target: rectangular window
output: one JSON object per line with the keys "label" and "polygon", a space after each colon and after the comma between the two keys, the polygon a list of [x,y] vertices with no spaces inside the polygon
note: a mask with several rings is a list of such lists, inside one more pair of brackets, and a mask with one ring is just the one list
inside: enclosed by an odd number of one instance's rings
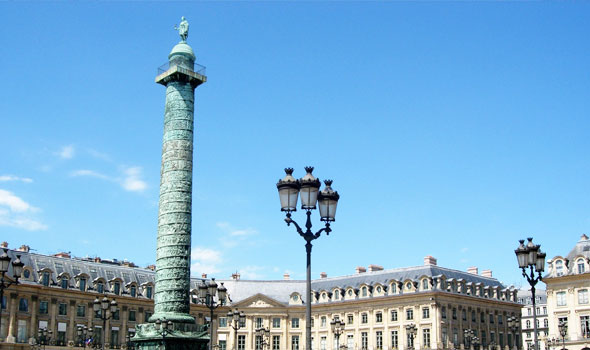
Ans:
{"label": "rectangular window", "polygon": [[119,346],[119,330],[117,329],[113,329],[111,330],[110,347],[113,348],[118,348]]}
{"label": "rectangular window", "polygon": [[102,328],[98,327],[95,327],[93,334],[93,342],[95,342],[98,344],[102,344]]}
{"label": "rectangular window", "polygon": [[441,309],[441,315],[442,319],[446,319],[447,318],[446,307],[443,306]]}
{"label": "rectangular window", "polygon": [[153,315],[153,313],[149,311],[145,311],[144,316],[144,323],[148,323],[149,318]]}
{"label": "rectangular window", "polygon": [[120,282],[115,282],[113,287],[113,291],[115,295],[120,295]]}
{"label": "rectangular window", "polygon": [[220,317],[219,320],[219,327],[222,328],[228,327],[227,326],[227,318],[225,317]]}
{"label": "rectangular window", "polygon": [[218,341],[219,345],[219,350],[227,350],[227,344],[226,340],[220,340]]}
{"label": "rectangular window", "polygon": [[48,314],[48,301],[40,301],[39,306],[39,313],[42,314]]}
{"label": "rectangular window", "polygon": [[349,324],[353,324],[354,318],[355,317],[351,314],[347,315],[347,323]]}
{"label": "rectangular window", "polygon": [[457,310],[458,309],[454,308],[452,310],[452,319],[455,320],[457,319]]}
{"label": "rectangular window", "polygon": [[65,346],[66,344],[66,336],[67,324],[65,323],[58,323],[57,341],[57,345],[60,346]]}
{"label": "rectangular window", "polygon": [[368,317],[367,313],[363,313],[362,315],[361,313],[361,323],[364,324],[368,323]]}
{"label": "rectangular window", "polygon": [[113,314],[112,312],[112,316],[113,320],[119,320],[120,318],[120,309],[117,309]]}
{"label": "rectangular window", "polygon": [[85,305],[77,305],[77,309],[76,316],[79,317],[85,317],[85,312],[86,308]]}
{"label": "rectangular window", "polygon": [[244,335],[238,335],[238,340],[237,345],[238,350],[245,350],[246,346],[246,336]]}
{"label": "rectangular window", "polygon": [[146,296],[148,299],[152,299],[152,296],[153,290],[152,286],[147,286],[146,289]]}
{"label": "rectangular window", "polygon": [[579,274],[584,273],[585,269],[584,267],[584,263],[582,260],[580,263],[579,261],[577,265],[578,269],[578,272]]}
{"label": "rectangular window", "polygon": [[67,315],[67,303],[59,303],[58,308],[58,315],[63,316]]}
{"label": "rectangular window", "polygon": [[25,320],[18,320],[17,329],[17,340],[16,338],[17,343],[26,343],[28,339],[27,338],[27,321]]}
{"label": "rectangular window", "polygon": [[28,299],[24,298],[20,298],[19,301],[19,311],[22,312],[28,312]]}
{"label": "rectangular window", "polygon": [[104,292],[104,284],[100,282],[98,283],[97,284],[97,291],[99,294],[103,294]]}
{"label": "rectangular window", "polygon": [[262,336],[257,336],[259,335],[255,336],[255,350],[263,350],[263,345]]}
{"label": "rectangular window", "polygon": [[578,291],[578,303],[581,304],[588,304],[588,291],[587,289],[583,289]]}
{"label": "rectangular window", "polygon": [[423,312],[422,317],[424,319],[428,319],[429,317],[429,308],[427,307],[425,308],[423,308],[422,311]]}
{"label": "rectangular window", "polygon": [[493,314],[489,314],[489,323],[492,324],[494,323],[494,316]]}
{"label": "rectangular window", "polygon": [[447,328],[442,328],[441,336],[442,340],[442,344],[443,348],[447,348],[448,346],[448,333]]}
{"label": "rectangular window", "polygon": [[292,318],[291,321],[291,327],[294,328],[299,328],[299,318]]}
{"label": "rectangular window", "polygon": [[79,290],[82,291],[86,291],[86,282],[87,284],[86,278],[80,278],[79,283]]}
{"label": "rectangular window", "polygon": [[130,321],[134,321],[132,322],[136,321],[136,311],[134,310],[129,310],[128,315],[128,320]]}
{"label": "rectangular window", "polygon": [[273,335],[272,338],[272,350],[280,350],[280,336],[276,335]]}
{"label": "rectangular window", "polygon": [[392,332],[391,330],[391,346],[393,349],[397,349],[398,347],[398,332],[397,330],[393,330]]}
{"label": "rectangular window", "polygon": [[255,317],[255,326],[256,328],[260,328],[263,327],[263,319],[261,317],[257,317],[256,319]]}
{"label": "rectangular window", "polygon": [[361,350],[367,350],[368,348],[368,333],[366,332],[362,332],[361,335]]}
{"label": "rectangular window", "polygon": [[67,278],[62,278],[61,281],[61,288],[64,289],[68,289],[69,285],[68,280]]}
{"label": "rectangular window", "polygon": [[382,314],[381,312],[377,312],[376,315],[376,321],[377,323],[381,323],[382,321]]}
{"label": "rectangular window", "polygon": [[560,292],[557,292],[556,295],[557,306],[565,306],[567,305],[566,296],[566,292],[562,292],[564,291]]}
{"label": "rectangular window", "polygon": [[413,310],[412,308],[408,308],[406,311],[406,319],[409,320],[413,320]]}
{"label": "rectangular window", "polygon": [[398,315],[397,310],[391,310],[390,317],[391,315],[390,320],[393,321],[397,321],[398,319]]}
{"label": "rectangular window", "polygon": [[42,276],[42,284],[45,286],[49,286],[49,279],[50,281],[49,277],[50,277],[48,272],[44,272]]}
{"label": "rectangular window", "polygon": [[299,350],[299,336],[295,335],[291,337],[291,349],[294,350]]}
{"label": "rectangular window", "polygon": [[376,334],[376,349],[378,350],[382,350],[383,348],[383,340],[382,331],[377,331]]}
{"label": "rectangular window", "polygon": [[407,341],[407,347],[412,348],[414,347],[414,337],[412,336],[408,333],[406,333]]}
{"label": "rectangular window", "polygon": [[452,333],[453,339],[453,343],[456,349],[459,345],[458,334],[458,332],[456,328],[453,329],[453,335]]}
{"label": "rectangular window", "polygon": [[275,328],[280,328],[280,318],[273,318],[272,321],[272,327]]}
{"label": "rectangular window", "polygon": [[430,329],[423,329],[423,342],[422,346],[425,348],[430,348]]}
{"label": "rectangular window", "polygon": [[580,319],[581,329],[581,333],[584,338],[588,338],[590,335],[590,317],[588,316],[581,316]]}
{"label": "rectangular window", "polygon": [[503,317],[502,315],[498,315],[498,322],[501,326],[503,323]]}
{"label": "rectangular window", "polygon": [[246,322],[245,318],[242,319],[241,317],[239,321],[240,328],[244,328],[246,326]]}

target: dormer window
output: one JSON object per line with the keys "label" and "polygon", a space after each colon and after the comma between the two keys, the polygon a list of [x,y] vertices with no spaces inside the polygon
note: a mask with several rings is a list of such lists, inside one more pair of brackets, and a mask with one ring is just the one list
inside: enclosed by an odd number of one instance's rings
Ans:
{"label": "dormer window", "polygon": [[555,264],[556,276],[562,276],[564,274],[563,269],[564,271],[563,265],[563,261],[561,260],[557,260]]}
{"label": "dormer window", "polygon": [[98,282],[97,285],[97,292],[101,294],[105,293],[104,292],[104,284],[102,282]]}
{"label": "dormer window", "polygon": [[429,289],[428,280],[426,279],[425,278],[422,282],[422,288],[423,290],[427,290]]}
{"label": "dormer window", "polygon": [[367,296],[367,287],[365,286],[363,286],[361,290],[362,296],[365,297]]}
{"label": "dormer window", "polygon": [[132,285],[130,288],[130,293],[131,297],[136,297],[136,286]]}
{"label": "dormer window", "polygon": [[116,295],[120,295],[120,286],[121,288],[120,282],[114,282],[113,289],[113,293]]}
{"label": "dormer window", "polygon": [[61,288],[64,289],[68,289],[68,279],[65,277],[63,277],[60,282]]}
{"label": "dormer window", "polygon": [[393,283],[392,282],[391,287],[390,289],[392,294],[395,294],[396,292],[396,285],[397,284]]}
{"label": "dormer window", "polygon": [[[146,289],[146,296],[148,299],[152,299],[153,289],[153,287],[151,286],[147,286]],[[297,295],[295,295],[294,298],[294,300],[297,300]]]}
{"label": "dormer window", "polygon": [[339,290],[335,290],[334,293],[334,300],[339,300],[340,296],[340,294]]}
{"label": "dormer window", "polygon": [[79,280],[79,290],[82,291],[86,291],[86,287],[87,279],[83,277],[82,276]]}
{"label": "dormer window", "polygon": [[577,262],[578,273],[581,274],[585,272],[585,267],[584,260],[580,259]]}
{"label": "dormer window", "polygon": [[48,272],[43,272],[42,275],[42,284],[45,286],[49,286],[50,278],[50,273]]}

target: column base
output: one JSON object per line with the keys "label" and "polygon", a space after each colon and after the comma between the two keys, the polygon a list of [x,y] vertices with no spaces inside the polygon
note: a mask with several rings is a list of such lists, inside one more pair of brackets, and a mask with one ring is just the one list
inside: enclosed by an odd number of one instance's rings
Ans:
{"label": "column base", "polygon": [[131,340],[135,345],[137,350],[207,350],[208,346],[210,340],[207,327],[194,324],[178,323],[173,324],[172,329],[167,331],[167,333],[163,336],[161,331],[158,331],[153,323],[149,323],[136,326],[136,331],[135,335]]}
{"label": "column base", "polygon": [[8,335],[6,338],[5,342],[8,343],[16,343],[16,337],[12,336],[13,335]]}

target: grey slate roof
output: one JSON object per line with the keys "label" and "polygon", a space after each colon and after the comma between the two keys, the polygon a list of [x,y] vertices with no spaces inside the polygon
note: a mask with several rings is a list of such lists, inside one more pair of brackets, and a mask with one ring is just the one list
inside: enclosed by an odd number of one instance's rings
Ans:
{"label": "grey slate roof", "polygon": [[223,282],[233,303],[239,302],[259,293],[267,296],[281,303],[288,304],[290,296],[294,291],[301,295],[305,295],[305,281],[301,280],[270,280],[266,281],[238,280],[225,280],[217,282]]}

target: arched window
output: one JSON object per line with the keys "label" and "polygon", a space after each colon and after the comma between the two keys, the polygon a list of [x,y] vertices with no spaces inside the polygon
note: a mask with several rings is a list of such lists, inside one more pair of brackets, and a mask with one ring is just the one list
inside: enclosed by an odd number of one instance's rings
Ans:
{"label": "arched window", "polygon": [[585,264],[583,259],[579,259],[578,261],[577,259],[577,269],[579,274],[584,273],[585,271]]}
{"label": "arched window", "polygon": [[526,327],[527,329],[531,328],[531,324],[530,320],[527,320],[526,323]]}
{"label": "arched window", "polygon": [[429,288],[429,286],[428,279],[423,279],[422,282],[422,289],[424,290],[428,290]]}
{"label": "arched window", "polygon": [[390,289],[392,294],[395,294],[396,292],[396,284],[395,282],[391,284],[391,288]]}
{"label": "arched window", "polygon": [[368,287],[364,286],[362,288],[362,295],[363,297],[367,296],[367,288]]}
{"label": "arched window", "polygon": [[548,328],[548,319],[544,319],[544,328]]}
{"label": "arched window", "polygon": [[556,276],[562,276],[564,274],[563,269],[563,261],[561,260],[557,260],[555,264]]}
{"label": "arched window", "polygon": [[334,300],[339,300],[340,296],[340,292],[337,288],[334,292]]}
{"label": "arched window", "polygon": [[68,289],[68,281],[67,277],[63,277],[61,280],[61,288],[64,289]]}

